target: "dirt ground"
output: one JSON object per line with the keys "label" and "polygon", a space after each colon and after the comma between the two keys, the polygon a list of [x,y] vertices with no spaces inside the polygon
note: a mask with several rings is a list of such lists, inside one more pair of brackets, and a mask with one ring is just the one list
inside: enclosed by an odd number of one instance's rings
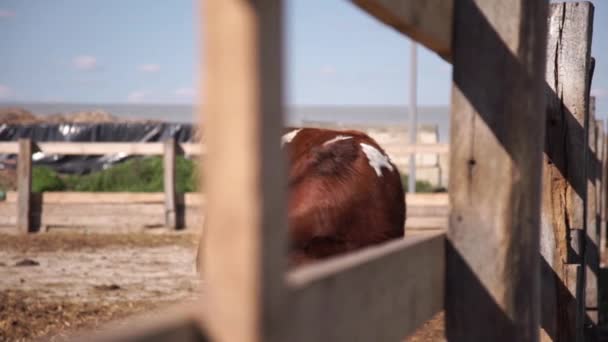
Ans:
{"label": "dirt ground", "polygon": [[148,234],[101,235],[62,233],[49,233],[30,236],[0,235],[0,332],[0,341],[23,341],[42,336],[56,340],[75,329],[93,329],[104,323],[141,312],[147,312],[181,300],[195,297],[198,279],[194,266],[195,251],[194,236],[185,234],[158,235]]}
{"label": "dirt ground", "polygon": [[[151,314],[159,313],[163,307],[177,302],[196,298],[199,282],[194,266],[196,248],[194,234],[154,234],[146,233],[114,234],[47,233],[27,236],[0,235],[0,341],[25,341],[40,337],[59,340],[75,330],[89,329],[93,330],[108,322],[122,319],[134,314],[146,313]],[[406,341],[415,342],[443,341],[443,317],[441,313]]]}

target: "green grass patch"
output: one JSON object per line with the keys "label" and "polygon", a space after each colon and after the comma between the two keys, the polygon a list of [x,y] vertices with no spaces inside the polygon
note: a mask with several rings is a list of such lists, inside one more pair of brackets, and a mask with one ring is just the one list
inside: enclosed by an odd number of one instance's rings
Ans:
{"label": "green grass patch", "polygon": [[[162,157],[152,157],[131,159],[104,170],[84,175],[60,175],[48,167],[40,166],[34,167],[32,171],[32,192],[59,191],[102,192],[162,192],[164,188],[163,179],[163,164]],[[198,170],[193,160],[187,159],[182,156],[176,156],[176,189],[181,193],[198,191]],[[439,190],[427,181],[420,180],[416,181],[416,192],[423,193],[437,192]],[[402,183],[406,192],[408,189],[408,175],[401,174]]]}
{"label": "green grass patch", "polygon": [[63,191],[66,187],[64,182],[56,172],[50,168],[45,166],[35,166],[32,170],[32,192],[36,192],[36,193],[48,191]]}
{"label": "green grass patch", "polygon": [[[436,192],[439,190],[434,186],[430,183],[430,182],[422,180],[417,180],[416,183],[416,192],[419,193],[429,193]],[[407,192],[409,188],[408,183],[409,185],[408,179],[409,179],[408,175],[404,174],[401,174],[401,178],[404,189]]]}
{"label": "green grass patch", "polygon": [[[32,188],[34,192],[55,191],[106,192],[162,192],[164,188],[163,173],[163,162],[161,157],[150,157],[148,158],[135,158],[101,171],[85,175],[60,175],[47,167],[34,167],[32,175]],[[176,190],[181,193],[197,191],[198,173],[193,161],[177,155],[176,162]]]}

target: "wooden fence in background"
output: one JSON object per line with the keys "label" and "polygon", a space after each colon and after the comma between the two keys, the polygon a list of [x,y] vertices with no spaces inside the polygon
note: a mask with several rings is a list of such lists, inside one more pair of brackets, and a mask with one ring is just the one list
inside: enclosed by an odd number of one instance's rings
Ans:
{"label": "wooden fence in background", "polygon": [[[5,201],[0,201],[0,227],[17,227],[21,233],[42,232],[57,228],[86,228],[93,231],[102,231],[102,227],[110,231],[130,231],[151,228],[165,227],[176,229],[187,227],[200,227],[203,221],[205,200],[200,200],[200,196],[193,193],[184,194],[176,192],[175,156],[179,154],[191,156],[203,156],[206,148],[194,143],[176,143],[173,139],[161,143],[89,142],[35,142],[25,139],[18,142],[0,142],[0,154],[16,154],[18,159],[17,172],[18,183],[16,193],[9,192]],[[57,192],[31,193],[32,156],[38,152],[48,155],[97,155],[120,154],[125,156],[134,155],[163,155],[163,174],[164,193],[111,193]],[[447,224],[447,194],[428,195],[406,195],[409,215],[407,224],[409,228],[418,229],[446,228]],[[407,154],[448,154],[450,147],[446,144],[421,144],[412,146],[405,146],[400,153]]]}

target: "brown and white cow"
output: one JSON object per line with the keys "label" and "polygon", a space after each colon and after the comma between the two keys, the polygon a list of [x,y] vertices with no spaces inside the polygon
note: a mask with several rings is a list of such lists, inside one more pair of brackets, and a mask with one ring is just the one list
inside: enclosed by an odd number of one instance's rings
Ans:
{"label": "brown and white cow", "polygon": [[[282,138],[281,144],[288,154],[288,194],[289,262],[292,267],[301,265],[404,236],[405,210],[404,192],[399,171],[379,145],[371,138],[362,132],[351,130],[345,131],[311,128],[288,129]],[[203,244],[199,243],[199,255]]]}
{"label": "brown and white cow", "polygon": [[370,137],[359,131],[341,131],[312,128],[293,129],[283,136],[281,144],[286,150],[289,162],[288,173],[288,218],[290,241],[290,264],[295,266],[404,236],[405,211],[404,193],[399,171],[379,145]]}

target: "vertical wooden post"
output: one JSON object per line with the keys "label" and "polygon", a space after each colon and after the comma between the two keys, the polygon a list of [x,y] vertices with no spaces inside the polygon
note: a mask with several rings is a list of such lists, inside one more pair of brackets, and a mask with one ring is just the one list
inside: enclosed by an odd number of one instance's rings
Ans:
{"label": "vertical wooden post", "polygon": [[606,233],[608,217],[606,217],[608,201],[606,197],[608,194],[608,170],[606,169],[608,166],[608,141],[605,129],[604,128],[604,121],[600,119],[598,126],[600,130],[598,135],[599,143],[602,147],[602,162],[600,166],[600,170],[601,184],[599,193],[600,205],[600,221],[599,230],[600,240],[599,244],[600,266],[604,267],[603,261],[606,254]]}
{"label": "vertical wooden post", "polygon": [[451,209],[448,232],[446,290],[446,334],[449,341],[534,341],[538,339],[539,309],[539,250],[538,243],[542,157],[545,121],[542,115],[545,106],[544,87],[547,1],[462,0],[454,10],[453,72],[451,136],[450,197]]}
{"label": "vertical wooden post", "polygon": [[607,132],[605,130],[603,121],[597,125],[601,128],[599,136],[601,138],[600,143],[603,147],[602,163],[601,164],[601,179],[600,198],[601,214],[600,212],[599,239],[599,259],[598,290],[598,301],[600,306],[598,309],[598,326],[604,326],[608,320],[606,310],[601,310],[603,302],[604,304],[608,295],[606,291],[608,284],[604,275],[606,265],[604,261],[606,257],[606,243],[608,224],[607,219],[608,191],[608,145]]}
{"label": "vertical wooden post", "polygon": [[604,179],[605,175],[604,169],[605,159],[605,145],[604,120],[596,120],[596,129],[597,135],[596,139],[597,149],[597,155],[598,161],[596,164],[596,190],[597,206],[596,215],[597,213],[596,232],[598,243],[597,248],[599,257],[600,248],[601,228],[605,219],[604,200],[602,196],[604,192],[603,190],[605,183]]}
{"label": "vertical wooden post", "polygon": [[597,236],[597,192],[596,183],[598,174],[597,171],[597,163],[599,159],[597,153],[597,128],[594,113],[590,109],[588,123],[588,140],[589,154],[587,157],[587,176],[586,221],[585,230],[586,234],[584,262],[585,268],[585,289],[586,323],[588,333],[592,333],[594,327],[597,323],[598,293],[597,295],[598,283],[599,256],[597,252],[598,241]]}
{"label": "vertical wooden post", "polygon": [[541,314],[542,340],[551,341],[579,341],[583,338],[584,308],[584,275],[582,264],[585,216],[585,199],[587,195],[586,156],[588,149],[586,129],[587,121],[591,37],[593,6],[589,3],[560,3],[550,5],[546,79],[547,83],[546,134],[543,174],[543,188],[541,222],[541,286],[542,310]]}
{"label": "vertical wooden post", "polygon": [[17,169],[17,173],[18,201],[17,205],[18,209],[17,222],[17,228],[20,233],[27,233],[31,231],[31,198],[32,162],[32,151],[33,147],[31,139],[18,139],[19,149]]}
{"label": "vertical wooden post", "polygon": [[202,11],[206,42],[205,49],[205,128],[208,150],[205,166],[205,183],[208,201],[205,237],[202,260],[205,291],[209,296],[204,308],[210,310],[205,321],[213,341],[259,341],[272,339],[270,324],[279,321],[284,293],[284,272],[286,268],[287,237],[285,193],[286,189],[284,160],[280,146],[282,126],[282,0],[207,0]]}
{"label": "vertical wooden post", "polygon": [[163,148],[163,171],[164,175],[163,180],[164,180],[165,214],[165,226],[175,229],[180,228],[177,224],[177,215],[176,204],[177,200],[176,185],[176,178],[175,174],[176,170],[176,142],[174,138],[171,138],[164,141]]}
{"label": "vertical wooden post", "polygon": [[596,143],[597,149],[596,156],[597,154],[596,173],[596,226],[595,231],[597,242],[596,251],[598,255],[598,268],[601,258],[601,232],[605,217],[603,191],[605,185],[604,180],[605,174],[603,169],[605,162],[605,145],[604,120],[596,120]]}

